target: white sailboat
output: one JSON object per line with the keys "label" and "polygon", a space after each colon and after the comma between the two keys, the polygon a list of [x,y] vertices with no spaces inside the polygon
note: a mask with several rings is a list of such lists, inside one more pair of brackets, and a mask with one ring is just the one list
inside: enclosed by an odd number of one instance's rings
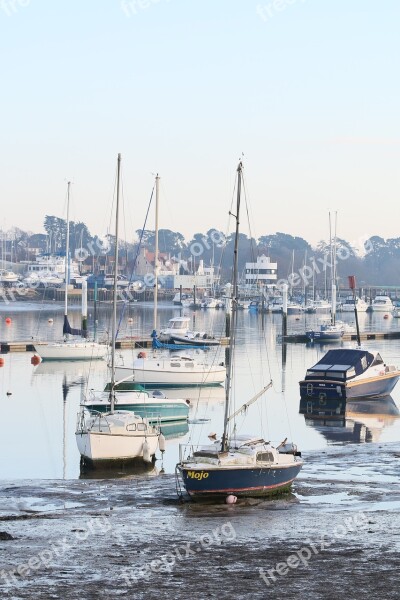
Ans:
{"label": "white sailboat", "polygon": [[[85,327],[81,329],[73,329],[70,325],[68,318],[68,298],[69,276],[69,216],[70,186],[71,182],[68,182],[67,193],[67,223],[66,242],[65,265],[65,288],[64,311],[64,319],[63,330],[64,340],[59,342],[54,342],[35,346],[35,350],[42,360],[83,360],[104,359],[107,353],[108,349],[107,345],[86,339],[87,331]],[[82,284],[82,309],[83,325],[85,325],[87,316],[87,285],[85,280]],[[70,339],[68,335],[75,335],[76,339]]]}
{"label": "white sailboat", "polygon": [[115,410],[115,388],[116,384],[115,373],[115,346],[117,311],[117,275],[118,253],[119,190],[121,154],[118,154],[117,179],[116,222],[115,241],[115,261],[112,330],[111,381],[109,395],[110,411],[92,415],[83,407],[79,415],[76,433],[77,445],[82,458],[85,462],[97,464],[106,462],[140,460],[151,463],[159,443],[160,433],[158,428],[150,425],[147,420],[131,411]]}
{"label": "white sailboat", "polygon": [[336,309],[337,291],[336,282],[337,278],[336,269],[336,233],[337,213],[335,213],[335,222],[334,241],[332,244],[331,215],[329,211],[329,223],[330,245],[331,263],[332,267],[331,274],[331,315],[329,323],[323,322],[320,324],[319,328],[306,331],[307,338],[312,342],[318,342],[322,343],[327,342],[335,342],[341,340],[347,328],[346,324],[336,321]]}
{"label": "white sailboat", "polygon": [[357,296],[354,299],[353,295],[347,296],[342,304],[341,309],[342,312],[349,312],[354,313],[354,309],[355,305],[358,313],[362,312],[366,312],[368,308],[368,304],[361,298]]}
{"label": "white sailboat", "polygon": [[180,460],[177,466],[177,476],[181,477],[187,493],[191,496],[201,496],[223,497],[233,494],[243,496],[265,496],[289,489],[292,482],[298,474],[303,464],[300,455],[293,444],[287,444],[286,440],[276,447],[257,436],[238,434],[233,423],[238,414],[246,411],[249,406],[259,398],[272,386],[272,381],[239,409],[230,414],[232,409],[233,353],[235,346],[238,288],[238,249],[240,204],[242,173],[242,164],[239,163],[238,171],[236,221],[231,316],[230,361],[226,389],[225,408],[222,438],[213,444],[196,449],[192,446],[180,445]]}
{"label": "white sailboat", "polygon": [[[131,365],[125,365],[121,363],[116,366],[116,379],[121,380],[130,380],[136,383],[149,386],[169,386],[174,387],[178,386],[217,385],[224,384],[226,377],[226,367],[222,364],[209,363],[205,361],[198,361],[188,355],[172,356],[160,354],[160,350],[154,349],[152,355],[148,358],[146,352],[140,352]],[[155,338],[157,326],[158,274],[158,217],[159,195],[159,174],[156,178],[156,211],[155,234],[155,282],[154,289],[153,334]]]}

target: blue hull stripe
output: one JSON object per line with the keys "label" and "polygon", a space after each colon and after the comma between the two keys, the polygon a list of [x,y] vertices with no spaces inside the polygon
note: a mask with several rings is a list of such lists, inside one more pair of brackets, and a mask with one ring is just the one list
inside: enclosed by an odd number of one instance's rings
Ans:
{"label": "blue hull stripe", "polygon": [[278,491],[280,489],[289,487],[298,474],[301,468],[301,463],[288,467],[261,469],[263,468],[239,469],[193,469],[185,467],[181,468],[182,475],[185,487],[188,493],[193,495],[208,494],[225,494],[231,492],[237,494],[249,494],[253,493],[264,495]]}

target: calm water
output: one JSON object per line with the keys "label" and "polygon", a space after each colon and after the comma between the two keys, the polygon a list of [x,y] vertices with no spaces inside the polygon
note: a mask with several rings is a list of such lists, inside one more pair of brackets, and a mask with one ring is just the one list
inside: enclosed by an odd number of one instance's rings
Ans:
{"label": "calm water", "polygon": [[[378,403],[371,401],[352,403],[345,416],[325,421],[299,414],[299,398],[298,381],[305,375],[305,370],[322,356],[328,347],[308,347],[303,344],[288,345],[285,352],[276,339],[281,327],[281,315],[258,315],[244,311],[239,313],[236,358],[236,375],[233,392],[237,408],[247,401],[272,379],[274,387],[248,409],[246,418],[241,414],[236,421],[238,432],[258,434],[271,441],[293,440],[306,455],[307,450],[324,448],[328,445],[367,441],[373,443],[400,440],[400,419],[397,411],[400,406],[400,384],[395,388],[391,399]],[[0,438],[0,479],[34,478],[79,478],[80,462],[74,435],[80,400],[90,389],[102,390],[108,378],[106,363],[102,361],[75,363],[43,363],[37,366],[31,364],[32,353],[11,353],[4,356],[5,364],[0,370],[0,404],[2,419],[2,434]],[[224,387],[215,388],[168,390],[167,395],[191,399],[190,423],[175,427],[165,432],[169,436],[163,463],[157,460],[155,473],[162,468],[171,474],[177,461],[179,443],[206,442],[209,432],[221,433],[224,401]],[[50,340],[60,338],[63,315],[62,306],[46,305],[36,306],[21,304],[0,307],[0,339],[4,341],[36,339]],[[120,336],[147,336],[152,328],[153,306],[137,303],[126,312],[122,321]],[[191,312],[197,329],[223,333],[226,315],[221,310]],[[400,321],[391,317],[385,321],[382,314],[369,315],[360,314],[361,329],[381,331],[400,327]],[[386,362],[400,364],[400,340],[364,343],[366,348],[378,348]],[[289,317],[289,331],[300,330],[316,323],[317,319],[311,315],[304,317]],[[160,305],[158,327],[165,325],[170,317],[182,314],[180,308]],[[99,311],[99,336],[105,335],[109,328],[110,306]],[[215,358],[220,362],[225,360],[225,348],[219,348]],[[125,365],[137,351],[123,350]],[[78,326],[78,310],[72,310],[71,320]],[[352,323],[353,315],[340,315],[341,319]],[[11,325],[4,324],[6,316],[12,319]]]}

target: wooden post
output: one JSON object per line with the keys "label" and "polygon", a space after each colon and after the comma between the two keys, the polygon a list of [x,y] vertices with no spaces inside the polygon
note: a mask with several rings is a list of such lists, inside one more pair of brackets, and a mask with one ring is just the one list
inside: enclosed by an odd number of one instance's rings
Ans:
{"label": "wooden post", "polygon": [[282,316],[282,338],[285,338],[287,334],[287,316],[288,294],[288,288],[287,284],[283,284],[283,295]]}

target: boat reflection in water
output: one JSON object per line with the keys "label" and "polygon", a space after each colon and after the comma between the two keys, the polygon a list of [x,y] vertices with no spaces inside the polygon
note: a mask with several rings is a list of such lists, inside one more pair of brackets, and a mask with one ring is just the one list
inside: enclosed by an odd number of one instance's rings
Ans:
{"label": "boat reflection in water", "polygon": [[[81,461],[79,479],[113,479],[128,478],[136,476],[140,477],[141,476],[151,477],[159,475],[161,471],[156,465],[156,462],[146,463],[143,460],[135,462],[125,463],[122,460],[120,464],[113,464],[110,462],[110,467],[103,465],[97,469],[92,465]],[[114,463],[119,461],[113,461]]]}
{"label": "boat reflection in water", "polygon": [[184,436],[188,433],[189,429],[188,422],[186,418],[185,420],[169,423],[163,423],[161,426],[161,430],[166,440],[176,439]]}
{"label": "boat reflection in water", "polygon": [[304,417],[307,425],[315,428],[331,443],[353,443],[378,442],[384,428],[393,424],[400,416],[400,412],[391,396],[386,396],[379,399],[359,399],[354,401],[318,399],[301,399],[299,411]]}

